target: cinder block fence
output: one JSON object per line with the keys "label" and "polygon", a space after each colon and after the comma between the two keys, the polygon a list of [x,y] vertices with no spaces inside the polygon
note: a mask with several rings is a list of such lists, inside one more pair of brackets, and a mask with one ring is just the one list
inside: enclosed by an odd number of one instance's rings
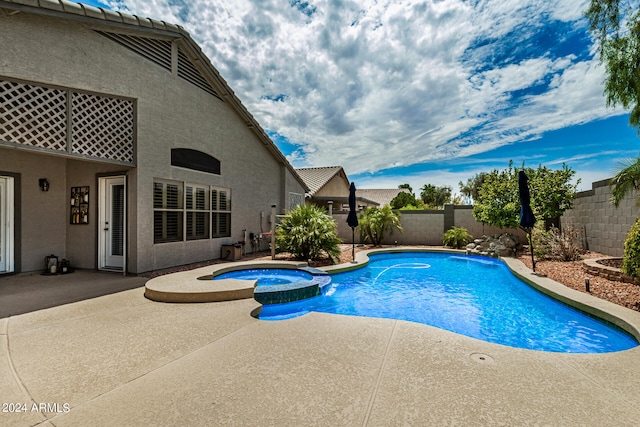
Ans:
{"label": "cinder block fence", "polygon": [[[637,191],[626,196],[617,209],[610,203],[611,191],[608,179],[592,183],[592,189],[578,193],[574,201],[574,208],[565,212],[560,221],[561,228],[572,224],[580,233],[581,245],[586,249],[616,257],[622,257],[626,235],[640,214],[640,207],[636,206]],[[404,230],[402,233],[396,231],[384,237],[383,244],[416,245],[441,245],[444,233],[453,226],[466,228],[474,238],[507,232],[514,234],[524,243],[527,235],[520,229],[501,229],[475,221],[472,212],[472,206],[462,206],[446,205],[443,210],[412,211],[401,211],[401,223]],[[346,222],[347,213],[334,212],[333,216],[338,225],[338,235],[345,242],[352,243],[352,233]],[[358,230],[356,228],[355,243],[361,243]]]}
{"label": "cinder block fence", "polygon": [[574,201],[574,208],[565,212],[561,219],[561,223],[564,228],[571,223],[580,233],[583,247],[593,251],[616,257],[622,257],[626,235],[640,214],[640,208],[635,204],[638,194],[635,190],[624,198],[617,209],[610,201],[611,197],[610,179],[592,183],[592,189],[578,193]]}
{"label": "cinder block fence", "polygon": [[[521,229],[502,229],[477,222],[474,218],[472,212],[472,206],[463,206],[445,205],[444,210],[408,211],[401,211],[401,222],[403,229],[402,233],[396,230],[391,234],[385,234],[383,244],[414,245],[442,245],[443,234],[452,227],[464,227],[475,239],[487,235],[500,234],[506,232],[514,234],[524,241],[526,234]],[[347,213],[332,213],[338,225],[338,236],[345,242],[352,243],[352,232],[346,222]],[[358,229],[356,229],[355,238],[355,243],[361,243]]]}

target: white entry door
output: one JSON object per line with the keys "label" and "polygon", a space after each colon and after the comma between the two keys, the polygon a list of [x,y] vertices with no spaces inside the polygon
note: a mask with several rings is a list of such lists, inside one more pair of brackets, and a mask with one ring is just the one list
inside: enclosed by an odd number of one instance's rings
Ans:
{"label": "white entry door", "polygon": [[124,175],[116,177],[107,177],[99,179],[99,198],[100,202],[98,227],[99,225],[99,269],[116,270],[124,270],[125,266],[126,248],[126,183]]}
{"label": "white entry door", "polygon": [[13,177],[0,177],[0,273],[5,273],[14,271],[14,242],[13,219]]}

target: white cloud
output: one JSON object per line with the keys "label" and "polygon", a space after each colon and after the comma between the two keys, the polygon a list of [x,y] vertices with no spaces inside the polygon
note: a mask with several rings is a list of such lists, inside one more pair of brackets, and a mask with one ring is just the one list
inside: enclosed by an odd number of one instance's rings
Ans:
{"label": "white cloud", "polygon": [[406,165],[480,153],[512,142],[536,139],[543,132],[620,113],[606,109],[602,92],[603,69],[592,59],[571,52],[553,56],[536,44],[546,22],[565,23],[576,32],[585,26],[581,15],[589,0],[499,0],[472,2],[457,0],[427,1],[363,0],[254,1],[190,0],[122,0],[110,3],[112,7],[125,6],[132,13],[182,24],[200,45],[249,110],[264,128],[279,133],[301,148],[288,158],[295,164],[314,166],[341,164],[349,174],[372,172],[394,165]]}

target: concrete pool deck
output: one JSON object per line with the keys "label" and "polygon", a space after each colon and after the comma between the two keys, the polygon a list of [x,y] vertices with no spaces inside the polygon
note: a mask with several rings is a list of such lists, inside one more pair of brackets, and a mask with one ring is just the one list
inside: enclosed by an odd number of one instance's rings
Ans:
{"label": "concrete pool deck", "polygon": [[[262,322],[249,315],[259,305],[252,299],[193,304],[158,303],[145,298],[143,287],[76,303],[0,319],[0,426],[48,425],[55,426],[229,425],[282,426],[314,425],[329,426],[456,425],[538,425],[635,426],[640,418],[640,347],[618,353],[583,355],[527,351],[484,342],[424,325],[395,320],[352,317],[315,313],[279,322]],[[639,330],[640,313],[618,307],[623,318]],[[619,312],[615,305],[597,300],[600,310]],[[26,412],[16,412],[16,404],[24,405]]]}

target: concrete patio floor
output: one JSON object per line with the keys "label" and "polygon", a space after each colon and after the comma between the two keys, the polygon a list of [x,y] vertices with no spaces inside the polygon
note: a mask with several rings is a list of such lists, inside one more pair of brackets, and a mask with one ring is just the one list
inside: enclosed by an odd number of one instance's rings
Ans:
{"label": "concrete patio floor", "polygon": [[430,425],[493,426],[497,425],[636,426],[640,417],[640,348],[611,354],[579,355],[527,351],[484,342],[424,325],[401,321],[313,313],[299,318],[276,322],[259,321],[249,315],[259,305],[253,300],[192,304],[167,304],[147,300],[142,287],[100,297],[0,319],[0,426],[177,426],[246,426],[361,426]]}

